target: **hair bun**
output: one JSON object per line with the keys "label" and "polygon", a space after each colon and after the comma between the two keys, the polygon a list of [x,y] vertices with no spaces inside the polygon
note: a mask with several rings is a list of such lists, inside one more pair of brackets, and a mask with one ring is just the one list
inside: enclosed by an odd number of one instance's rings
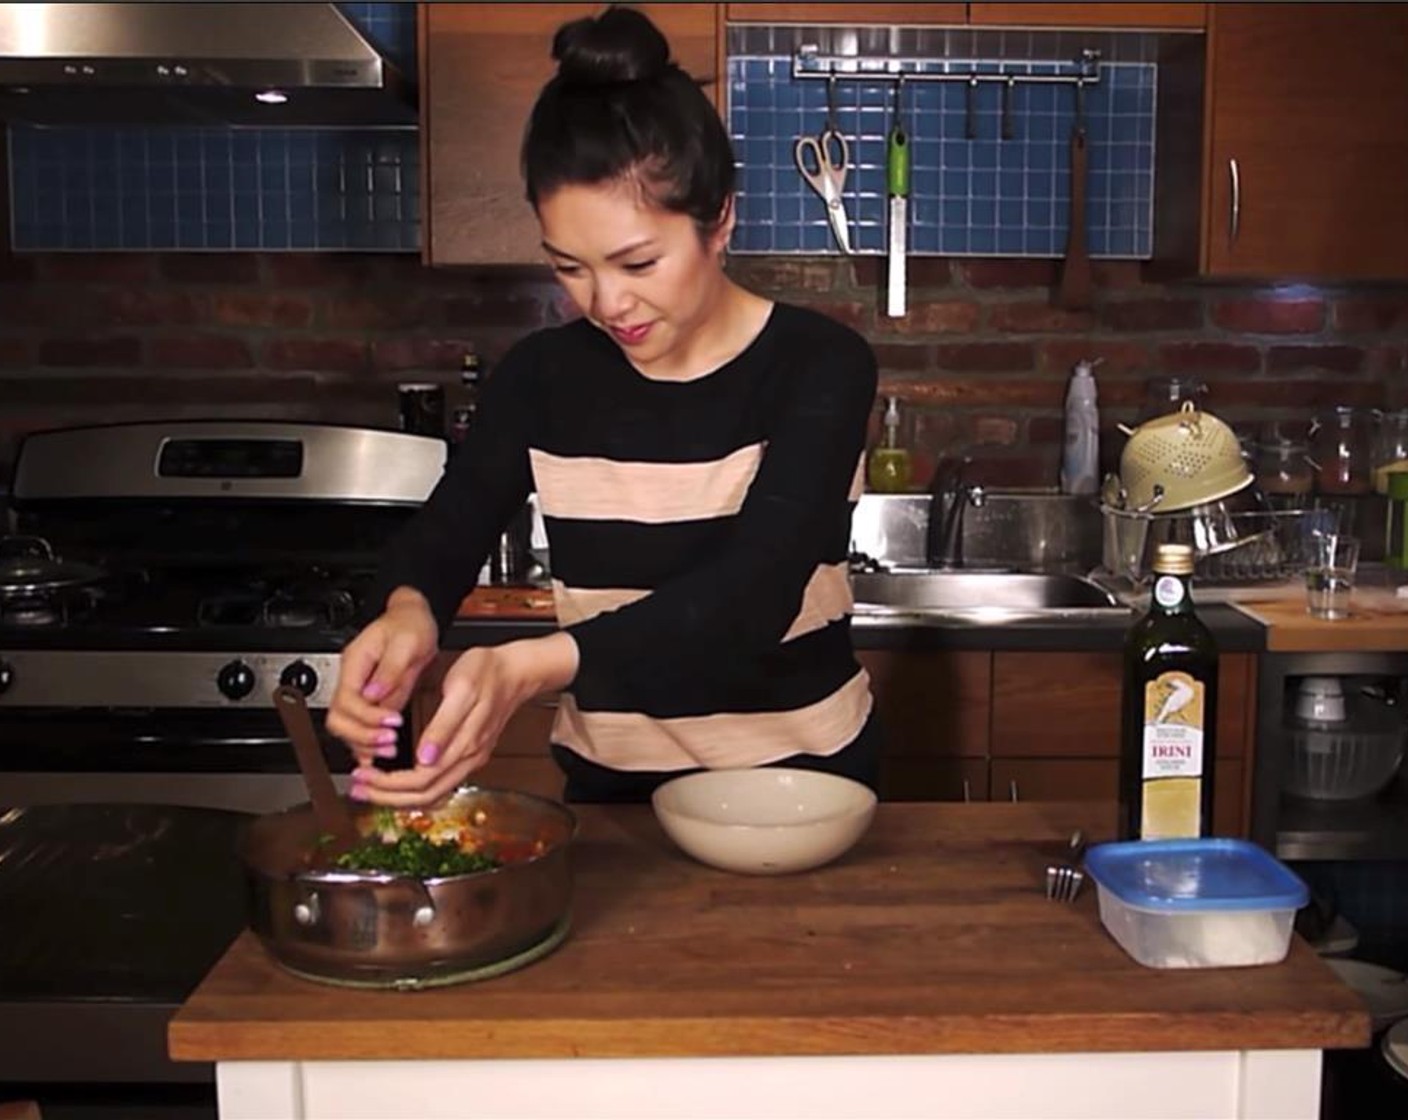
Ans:
{"label": "hair bun", "polygon": [[647,17],[631,8],[613,6],[597,17],[588,17],[568,23],[558,30],[552,43],[552,57],[559,63],[558,74],[564,82],[583,85],[600,85],[647,80],[662,75],[670,66],[668,41]]}

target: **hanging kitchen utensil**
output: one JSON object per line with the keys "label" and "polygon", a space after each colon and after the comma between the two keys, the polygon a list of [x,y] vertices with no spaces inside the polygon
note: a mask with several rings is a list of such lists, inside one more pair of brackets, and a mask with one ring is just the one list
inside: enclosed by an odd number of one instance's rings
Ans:
{"label": "hanging kitchen utensil", "polygon": [[910,186],[910,145],[902,120],[903,77],[896,80],[894,114],[887,145],[888,225],[888,257],[886,315],[892,317],[900,317],[906,314],[906,269],[908,212],[907,205]]}
{"label": "hanging kitchen utensil", "polygon": [[825,126],[817,136],[802,136],[794,144],[794,158],[800,174],[825,203],[828,220],[837,243],[843,253],[852,254],[849,232],[849,222],[842,194],[849,166],[849,146],[844,136],[836,126],[835,107],[835,74],[827,79],[827,112]]}
{"label": "hanging kitchen utensil", "polygon": [[1069,234],[1056,295],[1056,306],[1069,310],[1088,310],[1092,302],[1092,285],[1091,262],[1088,254],[1086,224],[1087,138],[1084,115],[1084,78],[1077,78],[1075,86],[1075,115],[1070,140],[1070,156],[1071,172]]}
{"label": "hanging kitchen utensil", "polygon": [[315,819],[320,832],[327,839],[319,848],[319,855],[330,861],[358,841],[358,833],[347,806],[335,788],[302,693],[294,688],[280,685],[273,693],[275,706],[294,748],[300,769],[308,789]]}
{"label": "hanging kitchen utensil", "polygon": [[1013,138],[1014,132],[1012,121],[1011,104],[1012,94],[1015,84],[1015,79],[1010,76],[1001,88],[1001,118],[1000,135],[1002,140],[1009,140]]}
{"label": "hanging kitchen utensil", "polygon": [[975,75],[970,77],[965,89],[965,137],[969,140],[977,139],[978,134],[977,115],[977,101],[979,81]]}

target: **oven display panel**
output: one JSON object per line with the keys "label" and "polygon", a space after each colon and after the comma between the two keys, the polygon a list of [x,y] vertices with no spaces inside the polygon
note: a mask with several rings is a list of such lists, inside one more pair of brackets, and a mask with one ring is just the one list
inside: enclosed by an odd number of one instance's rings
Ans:
{"label": "oven display panel", "polygon": [[157,469],[159,477],[178,478],[238,478],[291,479],[300,477],[303,465],[303,443],[296,440],[240,439],[174,439],[166,442],[160,452]]}

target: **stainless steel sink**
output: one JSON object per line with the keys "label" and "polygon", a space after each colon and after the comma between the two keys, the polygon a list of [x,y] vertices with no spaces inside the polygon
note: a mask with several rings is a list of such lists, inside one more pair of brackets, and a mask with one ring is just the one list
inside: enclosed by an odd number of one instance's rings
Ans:
{"label": "stainless steel sink", "polygon": [[1116,597],[1089,579],[1072,574],[1015,572],[922,570],[854,573],[851,578],[857,613],[904,613],[976,615],[1000,622],[1004,617],[1065,616],[1092,611],[1104,613],[1126,611]]}

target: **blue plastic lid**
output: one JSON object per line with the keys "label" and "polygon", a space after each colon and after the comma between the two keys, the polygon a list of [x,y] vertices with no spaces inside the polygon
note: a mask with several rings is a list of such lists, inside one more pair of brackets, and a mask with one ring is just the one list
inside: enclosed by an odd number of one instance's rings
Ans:
{"label": "blue plastic lid", "polygon": [[1124,903],[1142,909],[1172,912],[1298,909],[1306,904],[1310,895],[1304,883],[1282,863],[1252,842],[1233,839],[1187,839],[1109,843],[1093,846],[1085,856],[1086,869],[1099,884]]}

